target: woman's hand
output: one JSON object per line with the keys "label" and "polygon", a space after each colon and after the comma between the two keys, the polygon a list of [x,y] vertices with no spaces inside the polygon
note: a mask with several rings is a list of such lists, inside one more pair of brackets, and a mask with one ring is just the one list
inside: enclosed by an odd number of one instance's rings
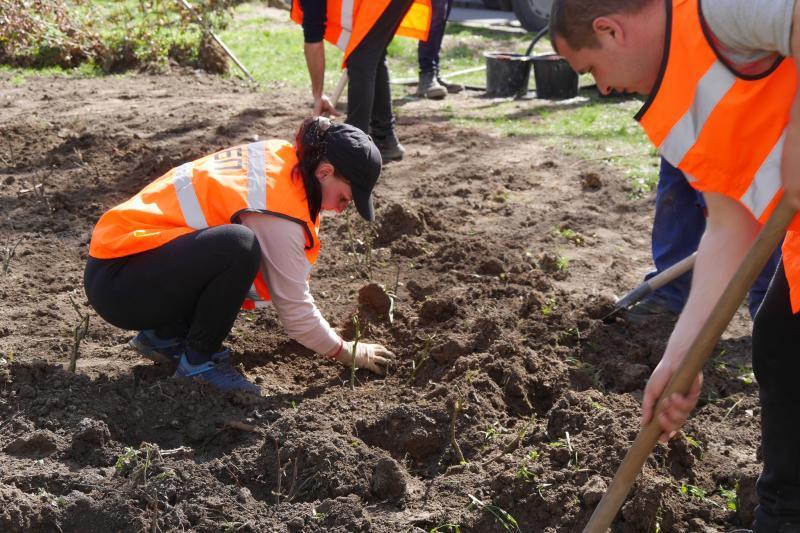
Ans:
{"label": "woman's hand", "polygon": [[[360,342],[356,345],[355,362],[356,368],[364,368],[374,373],[384,376],[394,354],[379,344],[371,344]],[[341,351],[335,359],[346,367],[351,367],[353,363],[353,350],[354,342],[350,341],[345,341]]]}
{"label": "woman's hand", "polygon": [[[658,423],[663,431],[659,440],[665,443],[680,429],[698,402],[702,381],[702,371],[695,379],[688,394],[684,396],[678,393],[674,393],[662,401],[664,409],[658,416]],[[668,361],[662,359],[649,379],[645,389],[642,404],[642,426],[649,424],[656,409],[656,403],[677,368]]]}

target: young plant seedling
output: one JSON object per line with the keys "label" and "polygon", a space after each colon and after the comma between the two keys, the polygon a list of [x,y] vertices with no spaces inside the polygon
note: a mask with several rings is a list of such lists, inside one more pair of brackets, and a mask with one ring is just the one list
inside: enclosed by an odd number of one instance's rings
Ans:
{"label": "young plant seedling", "polygon": [[411,385],[415,382],[418,371],[428,361],[432,343],[432,341],[435,335],[428,335],[425,340],[423,347],[418,356],[412,363],[412,369],[409,381]]}
{"label": "young plant seedling", "polygon": [[734,512],[737,510],[737,506],[739,483],[738,485],[738,481],[736,485],[733,489],[727,489],[721,486],[719,488],[720,494],[725,500],[727,509]]}
{"label": "young plant seedling", "polygon": [[21,237],[11,246],[4,247],[2,250],[2,273],[7,274],[10,268],[10,263],[16,252],[18,245],[24,240],[24,236]]}
{"label": "young plant seedling", "polygon": [[355,328],[354,339],[352,350],[351,370],[350,381],[350,386],[351,390],[355,390],[355,383],[357,366],[356,365],[356,357],[358,344],[362,337],[363,333],[360,321],[356,314],[352,319]]}
{"label": "young plant seedling", "polygon": [[455,452],[460,464],[466,464],[466,460],[458,443],[456,436],[456,423],[463,407],[463,398],[460,397],[455,400],[453,407],[453,411],[450,426],[450,434],[451,444]]}
{"label": "young plant seedling", "polygon": [[488,504],[482,501],[471,494],[467,494],[470,499],[470,506],[489,513],[494,517],[498,524],[502,527],[504,531],[512,531],[521,532],[517,520],[509,513],[500,507],[493,504]]}
{"label": "young plant seedling", "polygon": [[73,343],[69,366],[69,372],[76,372],[77,361],[79,354],[80,344],[87,334],[89,325],[89,315],[88,313],[84,315],[81,311],[80,308],[70,295],[70,301],[79,317],[79,322],[75,327],[73,333]]}

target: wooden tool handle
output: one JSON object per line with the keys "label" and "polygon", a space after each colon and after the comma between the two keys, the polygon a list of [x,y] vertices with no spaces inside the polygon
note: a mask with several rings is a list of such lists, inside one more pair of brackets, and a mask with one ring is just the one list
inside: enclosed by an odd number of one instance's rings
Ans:
{"label": "wooden tool handle", "polygon": [[634,481],[661,434],[657,419],[662,399],[675,392],[686,393],[746,295],[783,237],[796,212],[784,196],[759,234],[711,313],[708,319],[689,349],[686,356],[657,402],[657,410],[650,424],[641,430],[619,467],[608,490],[598,505],[584,529],[584,533],[605,533],[622,505]]}
{"label": "wooden tool handle", "polygon": [[344,69],[339,80],[335,89],[332,95],[331,102],[331,106],[335,107],[338,101],[341,96],[348,81],[348,70]]}

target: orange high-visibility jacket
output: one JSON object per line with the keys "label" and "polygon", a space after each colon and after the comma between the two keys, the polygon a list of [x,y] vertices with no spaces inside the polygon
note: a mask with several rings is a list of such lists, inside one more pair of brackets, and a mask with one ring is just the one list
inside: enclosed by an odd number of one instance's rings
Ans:
{"label": "orange high-visibility jacket", "polygon": [[[106,212],[95,226],[90,245],[89,256],[99,259],[119,258],[157,248],[183,235],[205,228],[238,222],[242,213],[255,212],[271,214],[296,222],[304,228],[306,236],[305,254],[310,263],[315,264],[320,249],[318,216],[316,221],[311,221],[304,184],[301,179],[294,179],[292,173],[297,161],[295,147],[282,140],[269,140],[231,148],[179,166],[148,185],[134,197]],[[263,273],[258,272],[244,308],[252,308],[270,299]]]}
{"label": "orange high-visibility jacket", "polygon": [[[363,39],[381,16],[389,4],[391,0],[327,0],[326,7],[326,24],[324,39],[337,47],[344,52],[343,66],[350,54]],[[413,4],[402,20],[396,35],[414,38],[423,41],[428,41],[432,12],[431,0],[414,0]],[[303,15],[299,0],[292,0],[291,19],[302,25]]]}
{"label": "orange high-visibility jacket", "polygon": [[[649,99],[636,117],[663,157],[674,166],[682,170],[693,187],[700,191],[724,194],[740,202],[763,224],[771,213],[782,195],[780,164],[790,111],[797,89],[796,65],[792,59],[778,58],[767,73],[757,76],[746,76],[736,73],[715,49],[709,31],[701,17],[698,0],[673,0],[668,2],[667,47],[660,77]],[[783,261],[789,285],[793,312],[800,312],[800,217],[793,221],[783,245]]]}

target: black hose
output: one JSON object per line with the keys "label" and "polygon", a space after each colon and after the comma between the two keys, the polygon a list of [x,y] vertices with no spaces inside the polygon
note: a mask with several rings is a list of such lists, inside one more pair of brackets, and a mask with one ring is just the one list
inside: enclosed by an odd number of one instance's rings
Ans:
{"label": "black hose", "polygon": [[549,25],[547,25],[535,35],[525,54],[526,56],[530,56],[531,52],[532,52],[535,45],[540,39],[546,35],[549,30]]}

